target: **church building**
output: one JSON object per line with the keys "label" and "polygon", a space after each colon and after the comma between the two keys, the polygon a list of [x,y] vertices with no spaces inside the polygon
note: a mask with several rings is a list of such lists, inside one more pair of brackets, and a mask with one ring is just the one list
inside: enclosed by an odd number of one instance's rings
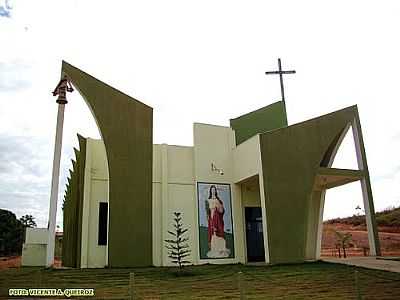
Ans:
{"label": "church building", "polygon": [[[319,259],[321,250],[322,222],[326,190],[356,181],[360,181],[366,215],[370,252],[374,256],[380,252],[369,173],[357,107],[353,106],[292,125],[288,125],[285,104],[280,101],[230,120],[230,127],[198,123],[193,124],[194,146],[181,146],[153,143],[153,108],[136,100],[63,61],[62,70],[85,100],[96,120],[102,139],[96,140],[78,135],[80,149],[75,149],[75,157],[68,181],[63,206],[64,233],[62,262],[64,266],[81,268],[163,266],[171,265],[165,244],[173,227],[174,212],[181,212],[191,252],[189,259],[194,264],[220,264],[245,263],[257,261],[269,264],[293,263]],[[331,168],[338,149],[347,131],[352,129],[359,169],[343,169]]]}

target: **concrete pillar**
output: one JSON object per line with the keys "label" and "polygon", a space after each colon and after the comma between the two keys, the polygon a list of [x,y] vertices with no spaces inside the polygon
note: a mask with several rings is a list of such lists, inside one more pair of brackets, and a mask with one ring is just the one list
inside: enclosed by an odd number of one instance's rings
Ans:
{"label": "concrete pillar", "polygon": [[[261,149],[259,149],[259,183],[260,201],[262,214],[263,236],[264,240],[265,262],[268,264],[270,261],[269,245],[268,234],[267,218],[266,205],[266,196],[264,188],[264,183],[263,172],[261,156]],[[259,138],[260,140],[260,135]]]}
{"label": "concrete pillar", "polygon": [[81,268],[88,268],[88,255],[89,231],[90,209],[90,204],[91,182],[91,139],[88,138],[86,145],[86,155],[85,159],[84,180],[83,202],[82,223],[81,248]]}
{"label": "concrete pillar", "polygon": [[167,266],[167,260],[165,260],[166,256],[163,254],[165,253],[164,246],[164,240],[168,238],[166,234],[166,231],[168,227],[168,216],[169,218],[168,209],[169,204],[168,201],[168,144],[162,144],[161,147],[161,200],[162,216],[161,225],[162,223],[161,232],[161,239],[160,244],[162,248],[161,253],[161,262],[162,266]]}
{"label": "concrete pillar", "polygon": [[109,199],[110,199],[109,195],[110,187],[109,189],[110,184],[109,173],[109,168],[107,152],[106,147],[105,149],[104,139],[102,138],[104,148],[104,152],[106,155],[106,168],[107,188],[107,204],[108,202],[107,209],[107,242],[105,254],[105,266],[108,266],[109,264],[109,250],[110,232],[110,203]]}
{"label": "concrete pillar", "polygon": [[[324,188],[321,192],[320,198],[319,211],[319,218],[317,232],[317,236],[315,252],[315,259],[320,259],[321,253],[322,236],[323,232],[323,216],[325,203],[326,191]],[[342,132],[333,150],[330,158],[328,163],[326,167],[331,168],[337,153],[351,125],[352,124],[348,123]]]}
{"label": "concrete pillar", "polygon": [[65,104],[59,103],[58,108],[57,121],[54,154],[51,189],[48,230],[49,236],[47,247],[46,267],[48,267],[54,264],[55,231],[56,227],[57,204],[58,196],[59,178],[60,166],[62,143],[63,126],[64,120],[64,116]]}
{"label": "concrete pillar", "polygon": [[316,260],[320,259],[321,253],[322,236],[323,232],[323,217],[325,201],[326,190],[325,189],[321,191],[320,197],[319,214],[318,227],[317,232],[316,249],[315,258]]}
{"label": "concrete pillar", "polygon": [[365,150],[359,117],[357,113],[352,123],[352,128],[356,151],[358,166],[360,170],[364,171],[364,177],[360,180],[362,193],[365,212],[367,228],[368,232],[368,236],[370,251],[370,255],[375,256],[380,256],[381,254],[380,245],[377,227],[376,225],[375,214],[373,199],[371,186],[366,156]]}

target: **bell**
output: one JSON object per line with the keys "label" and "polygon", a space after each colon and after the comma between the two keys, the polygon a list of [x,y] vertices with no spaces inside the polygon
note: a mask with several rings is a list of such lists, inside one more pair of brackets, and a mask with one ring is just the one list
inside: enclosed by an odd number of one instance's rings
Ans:
{"label": "bell", "polygon": [[53,96],[59,95],[56,101],[59,104],[67,104],[68,102],[67,103],[66,93],[68,92],[72,92],[73,90],[72,84],[70,82],[66,76],[64,76],[64,78],[60,80],[60,81],[57,86],[53,92]]}
{"label": "bell", "polygon": [[64,89],[60,89],[58,92],[58,97],[56,101],[59,104],[67,104],[68,102],[66,96],[66,90]]}

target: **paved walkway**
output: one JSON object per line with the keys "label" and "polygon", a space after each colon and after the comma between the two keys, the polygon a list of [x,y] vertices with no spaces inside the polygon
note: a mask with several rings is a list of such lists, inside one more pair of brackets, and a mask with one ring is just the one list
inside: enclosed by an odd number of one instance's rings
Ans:
{"label": "paved walkway", "polygon": [[334,263],[338,263],[373,269],[383,270],[387,271],[396,272],[400,273],[400,261],[397,261],[385,259],[378,259],[375,257],[350,257],[345,259],[343,258],[324,258],[321,260],[328,262]]}

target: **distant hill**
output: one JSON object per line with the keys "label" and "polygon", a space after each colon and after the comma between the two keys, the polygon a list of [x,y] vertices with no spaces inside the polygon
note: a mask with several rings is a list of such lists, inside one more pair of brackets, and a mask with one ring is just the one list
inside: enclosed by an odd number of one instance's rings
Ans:
{"label": "distant hill", "polygon": [[[350,233],[353,246],[346,251],[349,256],[363,256],[368,254],[369,244],[365,215],[354,215],[351,217],[332,219],[324,222],[322,240],[322,248],[321,252],[323,256],[337,256],[337,238],[335,231]],[[376,217],[378,228],[381,252],[383,256],[400,256],[400,207],[394,207],[383,210],[385,211],[376,213]]]}
{"label": "distant hill", "polygon": [[[375,214],[376,216],[377,225],[381,227],[396,227],[400,228],[400,207],[392,207],[394,208],[389,208]],[[344,224],[354,226],[366,226],[366,222],[365,215],[352,215],[354,216],[343,218],[337,218],[325,221],[324,224]]]}

